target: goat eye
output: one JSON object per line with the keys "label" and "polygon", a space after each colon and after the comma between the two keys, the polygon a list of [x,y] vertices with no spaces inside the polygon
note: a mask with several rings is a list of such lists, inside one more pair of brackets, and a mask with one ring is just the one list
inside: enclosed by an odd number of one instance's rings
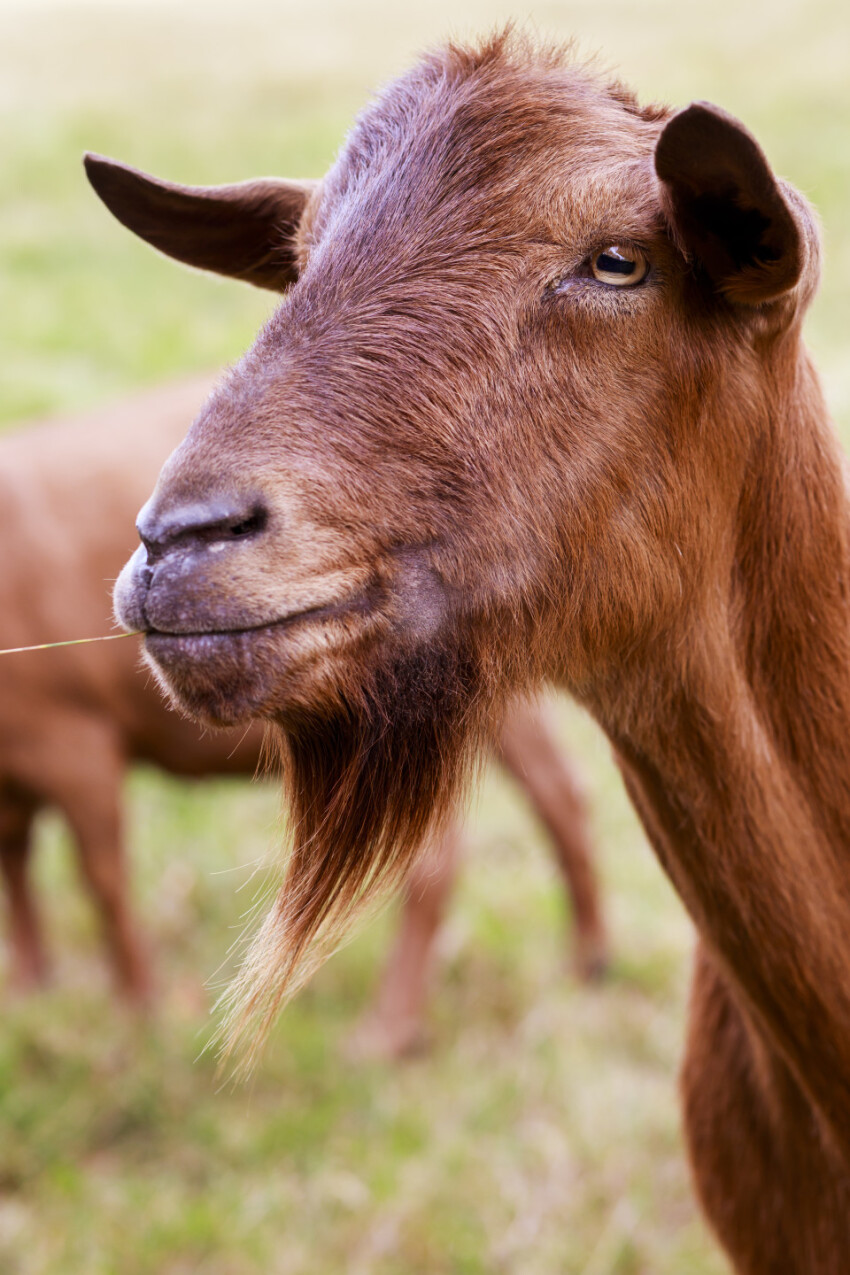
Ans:
{"label": "goat eye", "polygon": [[591,262],[591,270],[597,280],[606,284],[618,287],[634,285],[642,281],[648,271],[648,261],[642,252],[636,248],[612,245],[593,255]]}

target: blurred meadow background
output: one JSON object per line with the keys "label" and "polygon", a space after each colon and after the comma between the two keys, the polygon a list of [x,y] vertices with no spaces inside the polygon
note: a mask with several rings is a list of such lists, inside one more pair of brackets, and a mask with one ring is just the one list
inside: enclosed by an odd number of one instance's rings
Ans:
{"label": "blurred meadow background", "polygon": [[[598,731],[567,702],[557,716],[564,745],[581,761],[591,803],[614,959],[605,985],[580,988],[567,970],[568,920],[546,841],[504,777],[491,772],[469,818],[463,874],[442,939],[427,1055],[401,1065],[349,1062],[345,1044],[368,1000],[394,921],[390,910],[329,964],[281,1019],[266,1058],[249,1086],[222,1086],[209,1053],[210,1006],[252,899],[251,869],[280,836],[273,788],[223,782],[186,787],[147,770],[134,774],[128,798],[137,905],[155,951],[159,1001],[152,1021],[136,1023],[111,1000],[94,918],[77,882],[64,829],[49,815],[40,825],[36,872],[57,974],[51,991],[14,1001],[0,983],[0,1271],[5,1275],[327,1275],[332,1274],[718,1275],[727,1269],[695,1210],[681,1143],[676,1097],[692,936],[688,921],[647,848]],[[84,183],[80,152],[92,148],[173,179],[204,184],[266,174],[320,176],[371,90],[440,38],[486,31],[509,16],[603,56],[647,100],[712,99],[746,120],[774,162],[820,209],[826,237],[824,283],[807,328],[840,429],[850,430],[850,9],[843,0],[713,0],[586,0],[504,4],[499,0],[434,0],[417,8],[384,0],[253,3],[0,3],[0,423],[6,429],[37,415],[85,408],[191,370],[213,369],[239,356],[273,302],[267,295],[193,274],[159,258],[111,221]]]}

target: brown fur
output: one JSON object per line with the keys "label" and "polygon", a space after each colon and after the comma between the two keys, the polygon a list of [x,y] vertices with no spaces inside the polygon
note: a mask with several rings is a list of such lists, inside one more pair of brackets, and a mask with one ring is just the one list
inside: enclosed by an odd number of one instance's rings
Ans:
{"label": "brown fur", "polygon": [[[848,508],[841,456],[799,329],[818,274],[818,230],[802,197],[775,178],[751,135],[719,109],[698,103],[678,113],[647,110],[581,67],[503,36],[475,49],[447,48],[388,88],[363,115],[281,254],[282,281],[298,266],[299,280],[166,468],[141,524],[147,540],[118,581],[117,604],[125,623],[146,625],[148,653],[183,704],[204,717],[268,716],[292,738],[290,784],[296,802],[341,794],[362,810],[361,784],[381,806],[363,828],[335,813],[310,813],[280,902],[250,969],[260,1007],[276,1003],[322,918],[336,922],[410,856],[434,806],[446,807],[508,691],[551,678],[574,690],[608,732],[655,850],[701,932],[684,1086],[686,1118],[698,1189],[710,1219],[741,1275],[844,1275],[850,1250],[850,902],[845,851],[850,839],[850,653]],[[596,282],[593,255],[615,244],[641,249],[651,264],[644,282],[624,288]],[[401,814],[388,751],[378,748],[375,780],[362,748],[382,720],[409,776],[418,750],[423,770]],[[126,212],[152,183],[125,173],[108,201]],[[416,690],[430,707],[414,710],[404,697]],[[324,838],[343,824],[344,842]]]}
{"label": "brown fur", "polygon": [[[499,760],[530,798],[534,811],[547,830],[576,915],[572,960],[578,977],[586,980],[600,979],[607,966],[607,945],[592,868],[593,853],[582,786],[568,758],[559,749],[545,714],[538,705],[513,705],[503,727],[498,750]],[[354,1033],[351,1050],[357,1056],[401,1057],[421,1049],[426,1038],[424,1014],[438,933],[455,881],[461,842],[456,830],[450,827],[434,848],[414,861],[405,882],[401,924],[385,965],[375,1000]]]}
{"label": "brown fur", "polygon": [[[9,904],[13,984],[23,988],[46,978],[47,958],[29,880],[32,822],[40,806],[56,805],[66,818],[76,840],[83,874],[101,911],[120,989],[134,1000],[147,996],[151,982],[149,960],[131,912],[122,832],[121,785],[127,764],[140,759],[183,777],[255,773],[261,765],[263,727],[206,732],[169,710],[147,672],[139,670],[138,643],[121,643],[18,654],[0,659],[0,862]],[[5,548],[0,570],[0,648],[109,632],[109,590],[131,542],[133,517],[163,461],[212,387],[209,381],[199,378],[141,394],[77,418],[37,423],[0,441],[0,533]],[[605,959],[605,942],[584,811],[571,772],[539,711],[516,706],[501,744],[506,760],[551,831],[555,851],[574,901],[576,965],[580,976],[593,977]],[[444,887],[434,908],[430,881],[412,881],[398,948],[412,957],[388,966],[385,982],[394,991],[373,1014],[373,1028],[388,1044],[384,1052],[402,1053],[420,1034],[429,953],[448,894]],[[422,914],[429,916],[429,940],[424,946],[410,938],[423,932]],[[457,839],[448,832],[447,848]]]}
{"label": "brown fur", "polygon": [[[121,788],[126,768],[133,761],[146,761],[176,775],[249,774],[257,769],[263,733],[259,726],[227,733],[204,731],[168,709],[147,674],[140,672],[137,640],[18,654],[0,659],[0,863],[7,894],[12,945],[12,983],[22,988],[44,981],[49,966],[29,880],[32,823],[39,809],[53,805],[63,814],[73,834],[83,875],[101,914],[119,988],[130,999],[145,1000],[151,989],[150,960],[130,907],[128,869],[124,848]],[[109,633],[109,590],[132,541],[132,521],[139,502],[211,386],[200,378],[133,397],[118,405],[74,419],[38,423],[0,440],[0,535],[4,548],[0,568],[0,648]]]}

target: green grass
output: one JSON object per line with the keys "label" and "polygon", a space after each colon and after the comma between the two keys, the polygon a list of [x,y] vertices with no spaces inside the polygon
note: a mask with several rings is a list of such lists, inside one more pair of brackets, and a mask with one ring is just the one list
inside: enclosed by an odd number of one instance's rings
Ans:
{"label": "green grass", "polygon": [[131,783],[133,847],[139,905],[156,950],[161,1003],[155,1021],[140,1026],[110,1003],[95,927],[75,881],[65,835],[52,818],[42,829],[38,870],[58,971],[57,987],[45,996],[7,1006],[0,1041],[0,1271],[156,1275],[162,1272],[428,1272],[721,1272],[723,1268],[694,1213],[680,1143],[674,1089],[691,938],[688,923],[646,849],[596,729],[573,708],[561,708],[563,738],[582,756],[593,799],[616,956],[611,982],[602,989],[579,988],[566,971],[569,932],[553,867],[527,814],[498,774],[489,776],[469,828],[465,870],[444,937],[429,1056],[398,1068],[347,1062],[345,1043],[368,999],[393,918],[385,916],[331,962],[282,1018],[263,1066],[246,1088],[223,1084],[204,1045],[211,1029],[203,980],[218,969],[253,899],[251,868],[273,841],[277,797],[271,789],[224,783],[187,788],[146,771]]}
{"label": "green grass", "polygon": [[[675,1094],[692,934],[682,909],[650,855],[598,732],[567,704],[560,719],[565,744],[582,757],[591,794],[616,960],[608,986],[579,989],[564,970],[568,936],[559,888],[541,837],[503,779],[490,776],[470,822],[465,872],[445,932],[429,1057],[400,1068],[346,1062],[345,1041],[369,996],[393,918],[385,915],[328,965],[282,1019],[265,1062],[249,1087],[222,1086],[209,1053],[211,980],[223,980],[253,894],[251,868],[276,841],[276,794],[236,783],[184,788],[148,772],[134,777],[129,798],[138,901],[155,953],[161,994],[155,1020],[139,1025],[110,1001],[96,933],[61,829],[49,818],[40,831],[38,871],[58,973],[54,991],[26,1002],[5,1001],[0,1044],[0,1271],[5,1275],[331,1274],[718,1275],[726,1268],[695,1212],[681,1144]],[[146,250],[107,217],[82,181],[79,152],[91,147],[185,181],[232,180],[262,172],[320,175],[371,88],[444,33],[486,29],[512,11],[555,36],[577,33],[586,49],[599,48],[647,98],[711,98],[745,117],[776,164],[817,202],[825,223],[825,280],[808,328],[841,429],[850,432],[850,374],[844,352],[850,326],[850,156],[846,62],[850,17],[843,0],[699,7],[672,0],[589,0],[508,7],[488,0],[436,1],[413,12],[388,0],[317,0],[312,4],[0,4],[0,422],[89,405],[182,371],[221,365],[242,352],[271,303],[264,295],[182,271]]]}

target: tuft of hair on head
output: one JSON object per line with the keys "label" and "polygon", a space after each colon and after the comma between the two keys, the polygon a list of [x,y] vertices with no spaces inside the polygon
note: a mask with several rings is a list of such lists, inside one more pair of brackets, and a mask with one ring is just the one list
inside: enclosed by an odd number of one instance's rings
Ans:
{"label": "tuft of hair on head", "polygon": [[222,1062],[230,1062],[237,1077],[249,1074],[258,1059],[278,1012],[350,933],[353,925],[402,883],[414,858],[453,814],[492,738],[495,698],[481,662],[461,646],[446,645],[407,652],[388,666],[373,668],[362,686],[341,696],[331,712],[287,721],[277,740],[289,813],[289,849],[277,898],[251,941],[237,976],[221,998],[222,1017],[218,1037]]}

